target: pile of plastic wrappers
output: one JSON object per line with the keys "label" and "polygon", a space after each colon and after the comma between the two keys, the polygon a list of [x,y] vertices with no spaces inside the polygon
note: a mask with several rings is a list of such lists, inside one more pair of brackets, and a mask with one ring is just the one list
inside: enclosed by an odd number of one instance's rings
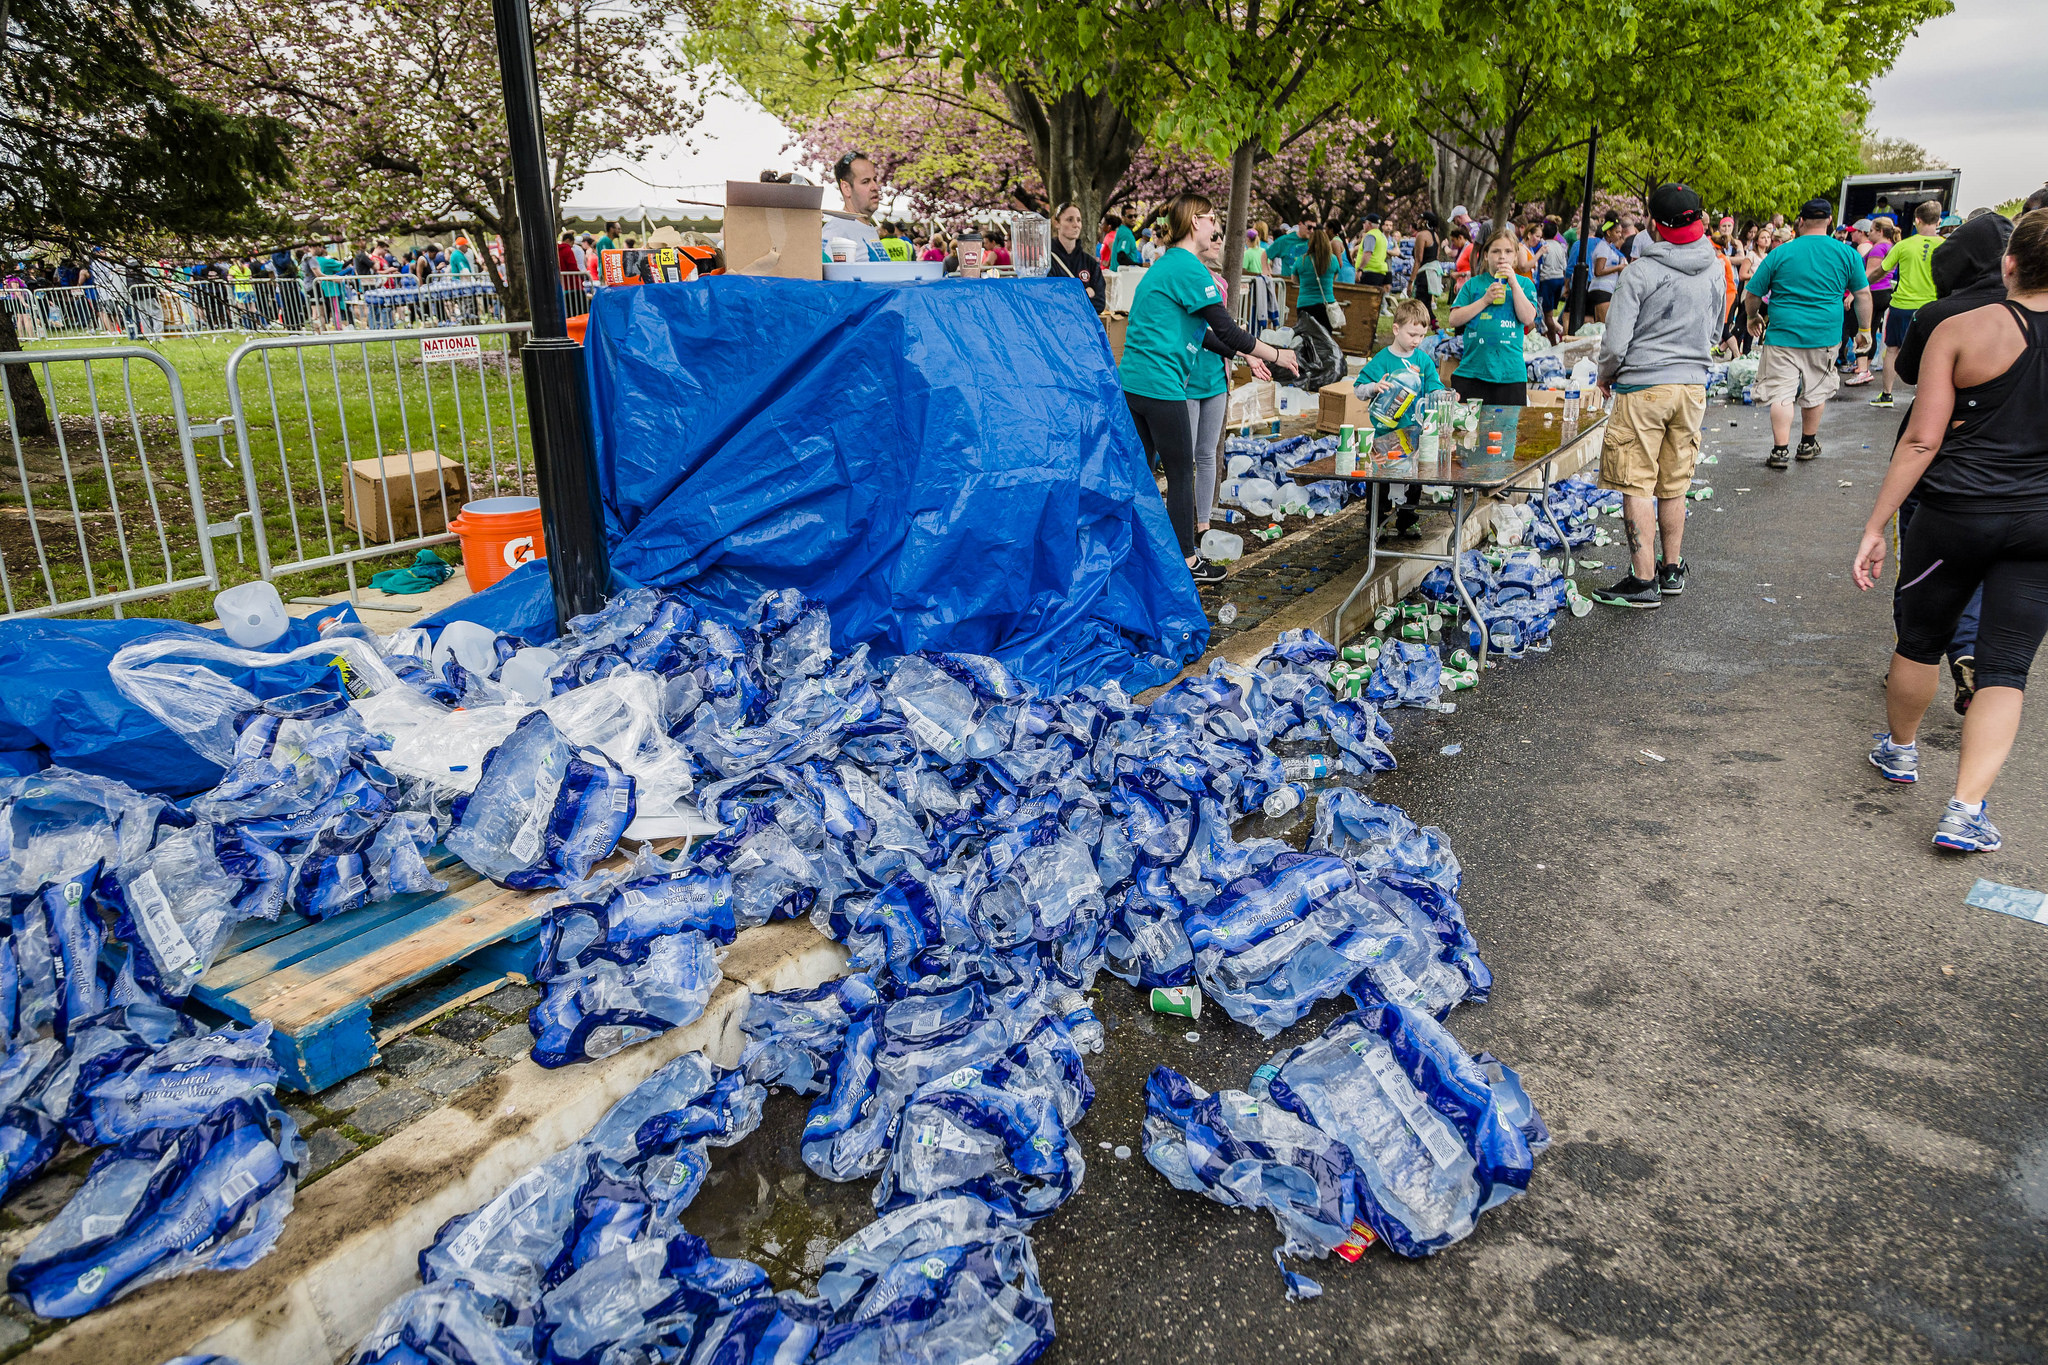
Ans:
{"label": "pile of plastic wrappers", "polygon": [[[1364,489],[1334,478],[1304,485],[1294,482],[1288,472],[1300,465],[1334,455],[1339,439],[1334,436],[1311,437],[1306,435],[1275,439],[1239,435],[1225,439],[1225,478],[1219,488],[1218,502],[1226,508],[1237,507],[1250,518],[1272,517],[1283,513],[1324,517],[1341,509],[1346,503],[1364,495]],[[1221,519],[1227,525],[1234,521],[1227,512]]]}
{"label": "pile of plastic wrappers", "polygon": [[[1353,1254],[1374,1238],[1419,1256],[1465,1236],[1477,1215],[1523,1186],[1546,1137],[1511,1071],[1465,1053],[1437,1021],[1491,985],[1456,897],[1461,869],[1440,834],[1346,786],[1323,792],[1306,851],[1232,829],[1288,783],[1280,751],[1315,750],[1353,778],[1394,766],[1377,708],[1331,691],[1332,646],[1308,632],[1290,632],[1252,668],[1218,662],[1142,706],[1113,686],[1040,698],[992,659],[967,655],[835,656],[824,611],[792,591],[763,596],[737,629],[644,590],[625,593],[550,646],[538,702],[504,683],[522,645],[506,637],[465,665],[422,631],[323,640],[317,657],[344,661],[318,686],[264,701],[193,661],[193,642],[131,645],[113,665],[122,691],[228,770],[221,785],[182,808],[55,769],[1,787],[13,929],[4,946],[9,1033],[1,1124],[9,1187],[35,1174],[64,1135],[105,1149],[83,1187],[20,1256],[9,1287],[40,1314],[71,1317],[165,1275],[249,1265],[276,1241],[305,1150],[276,1097],[267,1026],[204,1033],[177,1007],[241,922],[284,914],[333,915],[396,892],[434,889],[427,853],[438,844],[502,885],[545,891],[533,1057],[551,1067],[602,1056],[700,1017],[719,979],[719,951],[745,928],[802,916],[851,952],[851,974],[811,990],[752,997],[742,1023],[751,1045],[731,1072],[690,1054],[660,1069],[584,1137],[442,1231],[419,1259],[423,1286],[392,1305],[359,1350],[359,1362],[1032,1360],[1053,1337],[1029,1230],[1081,1187],[1086,1162],[1073,1132],[1094,1099],[1082,1057],[1103,1043],[1087,994],[1105,971],[1141,988],[1195,983],[1233,1019],[1274,1039],[1321,1001],[1348,994],[1358,1010],[1261,1069],[1248,1092],[1206,1093],[1164,1068],[1149,1085],[1146,1155],[1175,1185],[1275,1214],[1292,1255]],[[814,1296],[775,1290],[758,1265],[715,1257],[683,1220],[715,1148],[748,1136],[773,1085],[814,1096],[801,1155],[825,1179],[874,1181],[875,1222],[828,1256]],[[638,830],[696,816],[717,831],[678,856],[631,849]],[[316,651],[265,657],[217,647],[218,661],[239,668],[301,667]]]}

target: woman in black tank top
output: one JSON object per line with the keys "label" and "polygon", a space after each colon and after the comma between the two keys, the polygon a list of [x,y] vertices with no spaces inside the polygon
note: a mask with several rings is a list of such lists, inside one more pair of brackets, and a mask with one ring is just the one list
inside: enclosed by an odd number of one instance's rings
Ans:
{"label": "woman in black tank top", "polygon": [[[1942,321],[1931,336],[1912,413],[1868,522],[1853,570],[1859,588],[1871,588],[1883,569],[1887,525],[1903,500],[1917,490],[1919,505],[1903,537],[1895,602],[1898,642],[1887,687],[1888,733],[1877,734],[1869,759],[1892,782],[1917,780],[1917,728],[1938,687],[1939,662],[1964,606],[1981,585],[1984,600],[1976,648],[1976,693],[1965,716],[1956,790],[1932,837],[1937,847],[1966,852],[1995,850],[2002,838],[1987,816],[1986,796],[2017,734],[2026,679],[2048,627],[2048,208],[2023,215],[2014,227],[2002,265],[2008,298]],[[2012,358],[1994,375],[1980,373],[1984,356]]]}

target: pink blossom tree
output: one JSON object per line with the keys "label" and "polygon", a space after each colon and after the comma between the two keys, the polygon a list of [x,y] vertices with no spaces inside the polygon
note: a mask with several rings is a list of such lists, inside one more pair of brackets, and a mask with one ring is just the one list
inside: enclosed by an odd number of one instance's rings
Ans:
{"label": "pink blossom tree", "polygon": [[[490,0],[240,0],[214,9],[204,30],[170,58],[173,79],[234,113],[274,115],[296,128],[297,178],[279,206],[296,219],[338,236],[439,229],[472,221],[503,240],[504,261],[479,253],[512,317],[525,318],[528,308]],[[532,21],[557,224],[561,205],[600,159],[638,159],[655,134],[685,131],[701,113],[692,81],[663,37],[663,27],[681,14],[684,0],[640,0],[630,11],[601,0],[533,0]]]}
{"label": "pink blossom tree", "polygon": [[[995,209],[1048,208],[1033,148],[1006,104],[987,92],[964,92],[935,67],[904,65],[885,78],[835,102],[830,110],[801,129],[795,143],[806,162],[821,176],[845,151],[860,150],[875,160],[884,184],[920,219],[963,219]],[[1290,222],[1306,214],[1352,222],[1367,207],[1385,211],[1414,200],[1422,186],[1422,168],[1394,154],[1392,143],[1362,121],[1337,119],[1255,165],[1253,196],[1270,216]],[[1202,193],[1221,206],[1229,194],[1229,167],[1215,156],[1165,145],[1145,144],[1136,151],[1105,203],[1134,205],[1146,214],[1179,192]]]}

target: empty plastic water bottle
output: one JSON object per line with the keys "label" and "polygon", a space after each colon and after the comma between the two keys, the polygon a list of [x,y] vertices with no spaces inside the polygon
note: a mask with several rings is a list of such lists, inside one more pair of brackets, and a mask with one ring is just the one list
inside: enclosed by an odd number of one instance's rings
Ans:
{"label": "empty plastic water bottle", "polygon": [[1061,1016],[1077,1049],[1086,1053],[1100,1052],[1104,1043],[1104,1030],[1086,996],[1080,991],[1061,986],[1048,986],[1045,1003],[1052,1012]]}
{"label": "empty plastic water bottle", "polygon": [[1328,778],[1331,769],[1327,756],[1320,754],[1282,759],[1282,771],[1290,782],[1304,782]]}
{"label": "empty plastic water bottle", "polygon": [[1307,795],[1305,786],[1299,782],[1290,782],[1267,797],[1263,803],[1262,808],[1268,817],[1276,818],[1286,814],[1300,805]]}
{"label": "empty plastic water bottle", "polygon": [[1579,388],[1574,384],[1566,388],[1563,404],[1563,421],[1568,424],[1577,424],[1581,410],[1581,396]]}

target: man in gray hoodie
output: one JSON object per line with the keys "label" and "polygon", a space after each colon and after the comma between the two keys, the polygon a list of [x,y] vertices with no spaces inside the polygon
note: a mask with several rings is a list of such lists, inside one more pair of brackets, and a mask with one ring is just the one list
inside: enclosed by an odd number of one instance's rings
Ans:
{"label": "man in gray hoodie", "polygon": [[[1655,239],[1621,274],[1608,313],[1598,360],[1599,390],[1612,401],[1601,454],[1600,487],[1621,491],[1632,560],[1629,573],[1611,587],[1593,592],[1595,602],[1647,610],[1684,591],[1686,571],[1681,552],[1688,490],[1699,450],[1710,348],[1717,340],[1726,308],[1726,275],[1717,252],[1704,237],[1703,205],[1696,192],[1680,184],[1661,185],[1647,203]],[[1661,528],[1662,563],[1654,553]]]}

